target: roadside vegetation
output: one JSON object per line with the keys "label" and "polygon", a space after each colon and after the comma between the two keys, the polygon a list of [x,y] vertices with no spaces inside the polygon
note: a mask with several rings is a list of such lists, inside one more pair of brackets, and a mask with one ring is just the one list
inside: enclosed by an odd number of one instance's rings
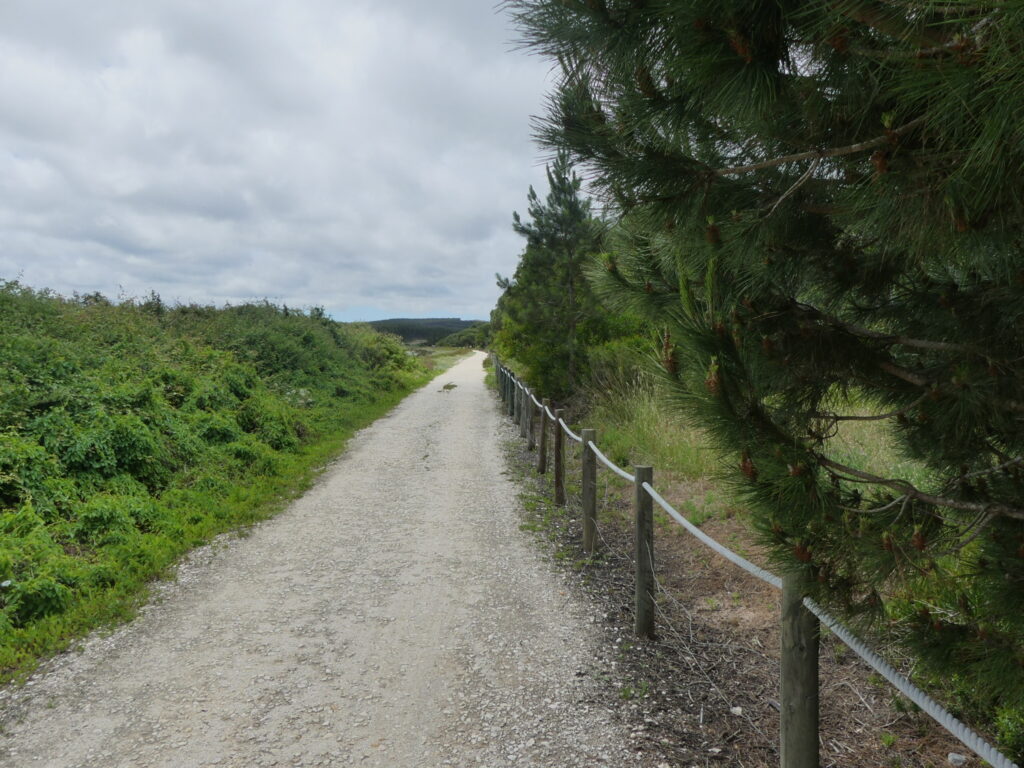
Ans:
{"label": "roadside vegetation", "polygon": [[114,304],[98,294],[65,298],[10,282],[0,283],[0,680],[30,672],[38,660],[94,627],[130,617],[143,598],[147,582],[160,575],[185,552],[218,534],[267,517],[304,488],[354,431],[373,421],[456,357],[411,356],[399,339],[362,325],[335,323],[320,310],[298,311],[265,303],[233,307],[167,306],[156,296]]}
{"label": "roadside vegetation", "polygon": [[[536,131],[552,158],[546,204],[529,192],[531,222],[512,221],[528,244],[491,317],[495,349],[542,395],[556,398],[601,431],[599,442],[620,462],[648,461],[715,490],[692,502],[700,516],[739,511],[774,570],[800,576],[806,593],[864,633],[873,633],[912,660],[914,674],[958,712],[995,734],[1009,754],[1024,758],[1024,411],[1019,395],[1024,383],[1022,247],[1024,147],[1017,118],[1024,75],[1019,59],[1024,13],[1020,6],[910,4],[880,16],[843,3],[647,4],[510,0],[525,46],[550,59],[559,74]],[[579,200],[576,166],[601,206]]]}

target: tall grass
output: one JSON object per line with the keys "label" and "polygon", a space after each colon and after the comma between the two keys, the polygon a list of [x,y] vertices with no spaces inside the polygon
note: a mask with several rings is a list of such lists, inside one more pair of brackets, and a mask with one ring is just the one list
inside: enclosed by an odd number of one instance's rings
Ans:
{"label": "tall grass", "polygon": [[716,461],[700,430],[687,422],[685,415],[670,409],[652,381],[646,377],[638,377],[609,390],[590,389],[588,398],[591,404],[586,424],[598,430],[598,443],[604,453],[613,461],[623,466],[648,464],[691,480],[708,478],[715,471]]}
{"label": "tall grass", "polygon": [[[716,451],[700,428],[661,390],[660,379],[645,372],[645,362],[635,357],[631,365],[620,361],[611,366],[598,367],[595,379],[582,394],[584,416],[579,424],[597,429],[599,447],[612,461],[626,468],[640,463],[655,466],[657,478],[690,483],[690,497],[678,500],[693,520],[702,521],[724,511],[733,512],[742,506],[729,481],[737,479],[739,458]],[[887,421],[844,421],[826,447],[837,460],[882,475],[900,477],[920,487],[927,487],[931,477],[925,466],[903,455]],[[873,410],[862,403],[844,403],[843,412],[869,415]]]}

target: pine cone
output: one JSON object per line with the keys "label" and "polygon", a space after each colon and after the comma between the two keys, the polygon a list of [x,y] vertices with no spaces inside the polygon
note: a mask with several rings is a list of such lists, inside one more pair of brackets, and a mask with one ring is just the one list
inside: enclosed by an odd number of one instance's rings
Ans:
{"label": "pine cone", "polygon": [[874,167],[875,167],[876,175],[881,175],[886,173],[888,169],[888,154],[886,151],[879,149],[872,154],[870,159]]}
{"label": "pine cone", "polygon": [[751,459],[748,453],[744,451],[740,465],[741,472],[751,481],[756,481],[758,475],[758,471]]}
{"label": "pine cone", "polygon": [[923,551],[926,546],[926,541],[920,527],[915,527],[915,529],[911,539],[912,546],[918,551]]}

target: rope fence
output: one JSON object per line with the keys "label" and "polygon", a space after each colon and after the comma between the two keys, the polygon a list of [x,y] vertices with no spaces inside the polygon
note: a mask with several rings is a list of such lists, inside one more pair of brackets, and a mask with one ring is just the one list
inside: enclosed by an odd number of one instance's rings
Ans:
{"label": "rope fence", "polygon": [[[579,435],[568,426],[560,409],[552,409],[549,401],[541,401],[513,373],[493,356],[499,394],[531,450],[539,443],[538,472],[547,473],[549,458],[553,458],[555,504],[565,505],[564,456],[564,437],[581,444],[583,543],[586,553],[595,553],[597,537],[604,539],[596,522],[597,500],[596,468],[598,463],[634,486],[635,530],[636,551],[631,558],[635,576],[635,633],[641,637],[653,637],[656,610],[655,591],[665,591],[654,575],[652,502],[703,544],[748,573],[782,591],[780,718],[780,765],[784,768],[815,768],[819,765],[818,660],[819,625],[825,626],[882,677],[973,752],[996,768],[1015,768],[1019,767],[888,663],[853,632],[806,596],[802,578],[787,573],[782,579],[717,542],[680,514],[653,486],[653,468],[638,465],[633,475],[615,464],[597,447],[595,430],[583,429]],[[547,450],[548,425],[554,427],[552,455]]]}

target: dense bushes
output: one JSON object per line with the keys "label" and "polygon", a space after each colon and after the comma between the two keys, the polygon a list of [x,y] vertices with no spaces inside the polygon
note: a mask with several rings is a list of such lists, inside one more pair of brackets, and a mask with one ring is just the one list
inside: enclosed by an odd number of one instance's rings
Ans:
{"label": "dense bushes", "polygon": [[428,376],[422,365],[408,355],[399,340],[363,326],[335,324],[320,311],[299,312],[266,304],[231,307],[167,306],[156,296],[114,305],[99,296],[64,298],[11,283],[0,283],[0,673],[11,674],[87,627],[130,611],[142,585],[184,551],[216,533],[265,514],[265,502],[287,492],[355,428],[369,422]]}

